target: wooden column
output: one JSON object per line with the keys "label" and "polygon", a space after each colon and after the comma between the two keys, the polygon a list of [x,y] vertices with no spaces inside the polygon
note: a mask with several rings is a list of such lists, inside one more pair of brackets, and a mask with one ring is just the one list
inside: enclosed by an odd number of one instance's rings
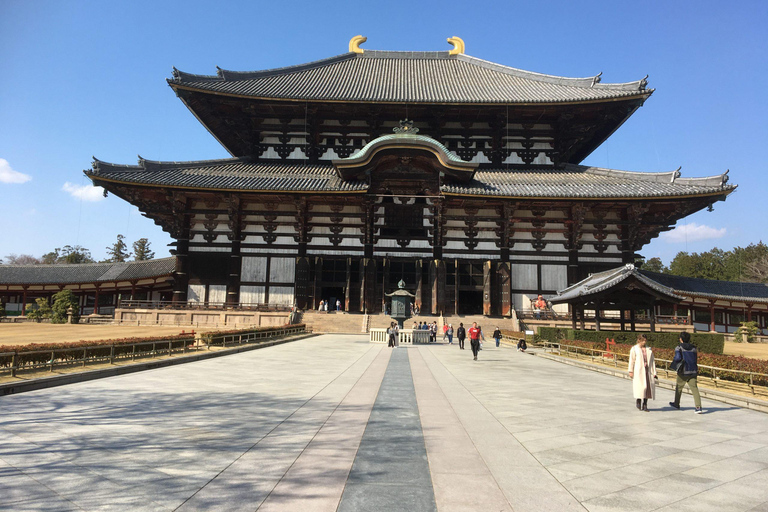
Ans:
{"label": "wooden column", "polygon": [[303,257],[296,257],[295,270],[295,297],[296,307],[299,309],[305,309],[312,308],[312,306],[309,302],[309,293],[310,285],[309,281],[310,269],[310,265],[309,258],[305,256]]}
{"label": "wooden column", "polygon": [[710,302],[710,318],[711,316],[710,325],[710,329],[711,333],[716,331],[715,322],[715,311],[714,302]]}
{"label": "wooden column", "polygon": [[318,307],[321,299],[323,298],[319,296],[321,294],[320,285],[321,281],[322,269],[323,262],[321,257],[315,257],[315,277],[313,283],[313,295],[314,299],[312,308],[316,310]]}
{"label": "wooden column", "polygon": [[190,268],[189,255],[189,242],[188,238],[180,239],[176,241],[176,250],[174,251],[176,258],[176,263],[173,275],[173,292],[172,303],[183,303],[187,301],[187,296],[189,281],[189,272]]}
{"label": "wooden column", "polygon": [[417,304],[420,311],[422,307],[423,279],[423,264],[421,259],[416,260],[417,277],[417,284],[415,296],[414,301],[416,306]]}
{"label": "wooden column", "polygon": [[577,328],[577,309],[575,305],[573,304],[569,304],[570,309],[572,318],[572,329],[576,330]]}
{"label": "wooden column", "polygon": [[600,317],[601,309],[601,305],[599,302],[595,307],[595,327],[596,331],[601,331]]}
{"label": "wooden column", "polygon": [[431,295],[432,299],[431,304],[431,313],[434,315],[438,315],[444,313],[445,303],[445,296],[446,270],[444,261],[435,259],[430,262],[430,272],[429,270]]}
{"label": "wooden column", "polygon": [[507,262],[498,262],[497,271],[499,286],[499,305],[501,315],[506,317],[511,316],[512,312],[511,289],[511,279],[510,264]]}
{"label": "wooden column", "polygon": [[390,271],[389,258],[384,258],[383,262],[382,291],[381,299],[382,309],[383,313],[386,309],[386,288],[389,281],[389,273]]}
{"label": "wooden column", "polygon": [[345,313],[349,311],[351,291],[351,258],[346,258],[346,276],[344,308]]}
{"label": "wooden column", "polygon": [[489,260],[484,263],[483,297],[483,316],[491,316],[491,305],[492,289],[491,284],[492,268],[492,262]]}
{"label": "wooden column", "polygon": [[630,321],[631,331],[636,331],[636,316],[635,309],[633,308],[631,309],[630,310]]}
{"label": "wooden column", "polygon": [[136,290],[137,281],[136,280],[132,280],[131,282],[130,280],[131,286],[130,299],[131,301],[135,300]]}
{"label": "wooden column", "polygon": [[620,327],[621,331],[625,331],[626,329],[625,310],[622,308],[620,311]]}
{"label": "wooden column", "polygon": [[747,308],[747,312],[746,319],[747,322],[751,322],[752,320],[752,308],[753,304],[746,303]]}
{"label": "wooden column", "polygon": [[95,296],[93,314],[98,316],[99,312],[99,308],[100,288],[98,284],[96,284],[95,287]]}
{"label": "wooden column", "polygon": [[24,286],[23,288],[22,303],[22,307],[21,316],[26,316],[27,295],[27,286]]}
{"label": "wooden column", "polygon": [[225,302],[230,305],[234,306],[240,303],[239,299],[241,275],[242,264],[241,247],[241,241],[238,239],[232,239],[231,251],[228,264],[228,279],[226,289],[226,297]]}
{"label": "wooden column", "polygon": [[650,309],[650,330],[651,332],[655,332],[656,322],[656,313],[655,308],[656,308],[655,304],[653,304]]}
{"label": "wooden column", "polygon": [[585,319],[585,309],[583,306],[579,308],[580,322],[580,324],[581,330],[585,330],[586,326]]}

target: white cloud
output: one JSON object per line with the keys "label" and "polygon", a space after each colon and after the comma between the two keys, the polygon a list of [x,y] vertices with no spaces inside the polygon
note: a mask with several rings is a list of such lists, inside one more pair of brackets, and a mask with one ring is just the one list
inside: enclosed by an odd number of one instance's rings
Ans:
{"label": "white cloud", "polygon": [[74,198],[92,202],[100,201],[104,198],[103,194],[104,190],[102,187],[95,187],[91,185],[86,185],[78,186],[68,182],[63,185],[62,190],[68,193]]}
{"label": "white cloud", "polygon": [[26,174],[13,170],[7,160],[0,158],[0,183],[8,183],[17,184],[24,183],[31,180],[33,178]]}
{"label": "white cloud", "polygon": [[675,243],[681,243],[720,238],[726,234],[726,228],[714,228],[709,226],[692,223],[678,226],[672,230],[661,234],[661,238],[668,242]]}

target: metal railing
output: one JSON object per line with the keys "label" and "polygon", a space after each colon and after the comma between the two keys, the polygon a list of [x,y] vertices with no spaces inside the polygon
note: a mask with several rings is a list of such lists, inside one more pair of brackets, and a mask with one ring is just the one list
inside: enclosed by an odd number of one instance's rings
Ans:
{"label": "metal railing", "polygon": [[176,354],[211,350],[211,347],[229,348],[233,346],[258,342],[267,338],[276,338],[305,332],[304,326],[290,326],[283,328],[217,336],[211,344],[201,343],[201,337],[188,337],[179,339],[157,340],[120,344],[108,344],[29,351],[0,353],[0,375],[9,374],[15,378],[18,371],[32,371],[46,369],[51,373],[57,368],[80,366],[84,367],[89,364],[107,363],[112,364],[123,361],[166,356],[170,357]]}
{"label": "metal railing", "polygon": [[184,302],[160,301],[130,300],[120,300],[117,307],[120,309],[164,309],[187,310],[245,310],[268,311],[279,311],[283,312],[292,310],[292,306],[261,303],[253,303],[203,302],[188,301]]}
{"label": "metal railing", "polygon": [[[703,377],[711,381],[716,389],[725,382],[732,384],[742,384],[750,388],[752,394],[756,394],[756,389],[761,389],[761,391],[768,392],[768,384],[755,384],[756,380],[768,383],[768,374],[731,369],[698,364],[699,372],[699,377]],[[565,348],[566,357],[573,353],[578,358],[579,353],[589,352],[590,361],[595,362],[596,353],[601,363],[605,363],[607,359],[613,361],[614,367],[618,368],[619,359],[628,362],[630,356],[606,350],[596,349],[547,341],[543,341],[544,346],[550,348],[557,347],[557,354],[562,356],[562,349]],[[668,367],[673,361],[654,357],[657,369],[664,372],[665,378],[669,378],[670,374],[674,376],[678,373]],[[749,382],[736,381],[722,377],[740,375],[745,377]],[[712,375],[703,374],[702,369],[707,373]]]}

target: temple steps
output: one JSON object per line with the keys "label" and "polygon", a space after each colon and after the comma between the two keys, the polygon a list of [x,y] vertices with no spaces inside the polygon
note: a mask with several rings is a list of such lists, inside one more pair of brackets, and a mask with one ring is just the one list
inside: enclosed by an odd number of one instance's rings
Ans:
{"label": "temple steps", "polygon": [[[337,333],[360,334],[363,328],[369,329],[374,328],[387,328],[393,320],[389,316],[382,314],[372,314],[367,316],[362,313],[304,311],[300,313],[300,322],[305,323],[314,333]],[[485,335],[488,339],[497,325],[503,330],[517,330],[516,321],[510,318],[492,317],[485,317],[481,315],[455,315],[442,318],[445,323],[453,324],[454,329],[458,329],[459,323],[464,323],[465,328],[470,327],[474,321],[481,325]],[[404,322],[404,328],[411,328],[413,322],[432,322],[437,321],[442,334],[442,325],[440,316],[421,315],[410,318]]]}

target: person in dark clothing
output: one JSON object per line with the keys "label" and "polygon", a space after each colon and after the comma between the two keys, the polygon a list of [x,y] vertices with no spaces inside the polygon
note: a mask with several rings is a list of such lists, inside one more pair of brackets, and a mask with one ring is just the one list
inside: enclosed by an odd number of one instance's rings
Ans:
{"label": "person in dark clothing", "polygon": [[677,375],[674,402],[669,403],[674,409],[680,409],[680,400],[684,386],[687,384],[693,396],[695,405],[695,414],[702,414],[701,400],[697,385],[697,375],[698,371],[697,362],[697,350],[695,346],[690,343],[690,334],[687,332],[681,332],[679,339],[679,345],[675,348],[674,357],[670,367],[677,371]]}
{"label": "person in dark clothing", "polygon": [[466,337],[466,331],[463,325],[463,323],[460,323],[459,327],[456,332],[459,344],[459,348],[463,350],[465,348],[464,345],[464,341]]}
{"label": "person in dark clothing", "polygon": [[394,322],[391,322],[390,326],[387,330],[388,338],[388,347],[394,347],[395,345],[395,326]]}
{"label": "person in dark clothing", "polygon": [[527,344],[525,338],[520,338],[517,344],[517,350],[523,352],[527,351]]}
{"label": "person in dark clothing", "polygon": [[500,341],[502,337],[502,334],[498,326],[496,328],[493,333],[492,337],[494,338],[497,349],[500,345]]}

